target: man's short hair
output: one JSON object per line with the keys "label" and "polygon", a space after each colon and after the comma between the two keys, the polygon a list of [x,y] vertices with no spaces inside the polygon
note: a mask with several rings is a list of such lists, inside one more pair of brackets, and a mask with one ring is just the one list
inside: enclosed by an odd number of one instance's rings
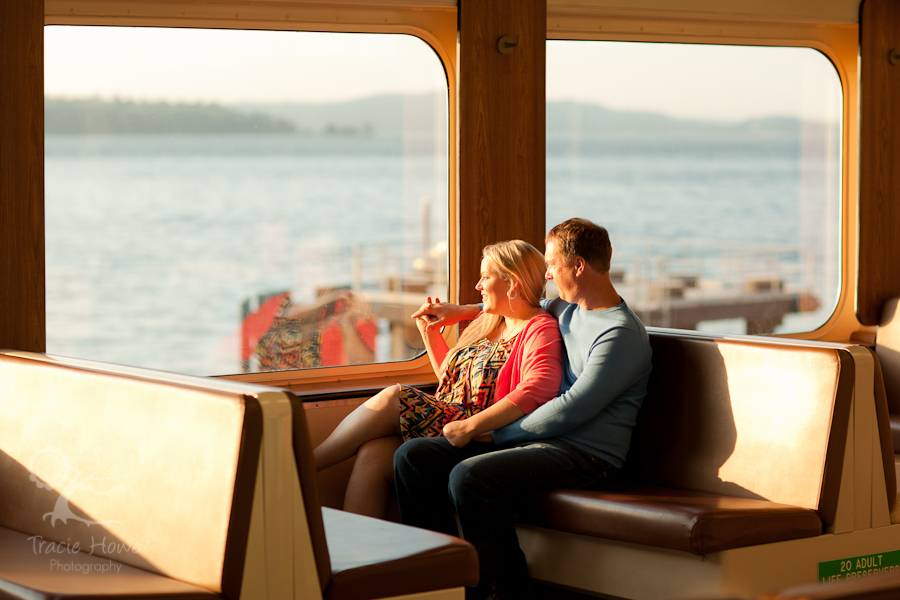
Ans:
{"label": "man's short hair", "polygon": [[576,258],[581,257],[596,270],[601,273],[609,272],[612,249],[608,232],[605,228],[585,219],[579,218],[572,218],[553,227],[547,235],[546,241],[554,240],[556,242],[557,250],[567,264],[571,265]]}

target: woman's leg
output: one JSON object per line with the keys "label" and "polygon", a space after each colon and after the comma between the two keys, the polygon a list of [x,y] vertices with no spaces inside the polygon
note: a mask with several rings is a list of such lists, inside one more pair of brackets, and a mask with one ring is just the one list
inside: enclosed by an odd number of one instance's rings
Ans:
{"label": "woman's leg", "polygon": [[321,470],[339,463],[354,455],[362,444],[373,439],[390,436],[399,433],[400,427],[399,400],[400,386],[394,385],[383,390],[358,407],[342,421],[322,444],[314,449],[314,458],[317,470]]}
{"label": "woman's leg", "polygon": [[401,436],[388,436],[366,442],[359,449],[348,484],[342,509],[349,512],[383,519],[387,516],[391,486],[394,480],[393,469],[393,457],[396,450],[403,442]]}

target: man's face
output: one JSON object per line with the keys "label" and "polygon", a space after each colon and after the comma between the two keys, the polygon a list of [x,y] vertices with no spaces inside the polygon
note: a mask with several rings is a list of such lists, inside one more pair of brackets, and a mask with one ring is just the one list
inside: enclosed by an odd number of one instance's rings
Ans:
{"label": "man's face", "polygon": [[545,278],[553,281],[559,291],[560,298],[570,303],[577,286],[574,267],[568,266],[563,258],[557,251],[557,245],[555,240],[551,239],[546,244],[545,256],[546,268]]}

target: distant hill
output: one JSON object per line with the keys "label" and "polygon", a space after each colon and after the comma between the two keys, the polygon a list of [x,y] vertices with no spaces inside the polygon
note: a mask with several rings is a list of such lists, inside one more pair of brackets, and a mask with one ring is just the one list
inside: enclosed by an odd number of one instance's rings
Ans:
{"label": "distant hill", "polygon": [[[446,98],[435,94],[406,96],[382,95],[352,101],[316,104],[278,103],[266,104],[262,103],[235,105],[237,109],[273,115],[294,123],[300,130],[322,133],[330,127],[344,128],[350,131],[365,131],[378,136],[398,136],[401,132],[433,127],[434,114],[446,108]],[[713,135],[725,133],[763,134],[796,137],[800,131],[800,120],[790,117],[773,117],[750,120],[738,123],[673,118],[659,113],[622,111],[612,110],[599,105],[567,101],[547,102],[546,124],[548,133],[567,135],[572,133],[604,135],[615,135],[641,133],[653,134],[682,132],[705,133]]]}
{"label": "distant hill", "polygon": [[[437,121],[443,121],[447,98],[439,94],[381,95],[350,101],[327,103],[260,103],[229,105],[207,104],[178,104],[95,99],[81,100],[45,98],[45,127],[47,133],[139,134],[144,133],[204,134],[209,133],[280,133],[296,135],[349,136],[372,136],[384,138],[442,138]],[[592,104],[564,101],[547,102],[547,138],[632,136],[654,138],[690,135],[704,137],[798,139],[826,129],[825,124],[804,122],[792,117],[769,117],[736,123],[676,118],[656,113],[619,111]]]}
{"label": "distant hill", "polygon": [[690,119],[680,119],[657,113],[633,111],[617,111],[598,105],[568,101],[547,102],[546,126],[548,132],[575,132],[608,135],[635,134],[650,133],[654,134],[684,132],[715,134],[734,133],[779,134],[793,137],[800,134],[801,121],[792,117],[772,117],[748,120],[736,123]]}
{"label": "distant hill", "polygon": [[416,95],[379,95],[356,100],[325,103],[258,103],[233,105],[238,110],[263,113],[289,121],[302,131],[320,135],[370,135],[395,138],[411,132],[428,132],[434,130],[436,119],[446,111],[447,97],[436,94],[420,94]]}
{"label": "distant hill", "polygon": [[259,113],[249,113],[214,104],[173,104],[162,102],[105,101],[97,99],[69,99],[45,98],[45,132],[49,134],[145,134],[149,133],[160,134],[275,133],[296,133],[297,127],[287,120]]}

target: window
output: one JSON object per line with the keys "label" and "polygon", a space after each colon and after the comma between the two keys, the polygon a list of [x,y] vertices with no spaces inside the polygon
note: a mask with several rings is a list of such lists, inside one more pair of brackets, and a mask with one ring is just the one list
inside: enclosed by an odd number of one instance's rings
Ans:
{"label": "window", "polygon": [[45,40],[47,352],[186,373],[209,375],[405,360],[421,353],[419,337],[408,316],[427,294],[447,297],[448,177],[448,86],[441,61],[426,43],[410,35],[102,27],[46,27]]}
{"label": "window", "polygon": [[547,228],[570,217],[586,217],[609,228],[614,250],[611,274],[619,292],[647,325],[737,333],[785,333],[815,330],[833,313],[839,293],[840,243],[842,90],[837,72],[826,57],[813,49],[587,41],[548,41],[547,52]]}

